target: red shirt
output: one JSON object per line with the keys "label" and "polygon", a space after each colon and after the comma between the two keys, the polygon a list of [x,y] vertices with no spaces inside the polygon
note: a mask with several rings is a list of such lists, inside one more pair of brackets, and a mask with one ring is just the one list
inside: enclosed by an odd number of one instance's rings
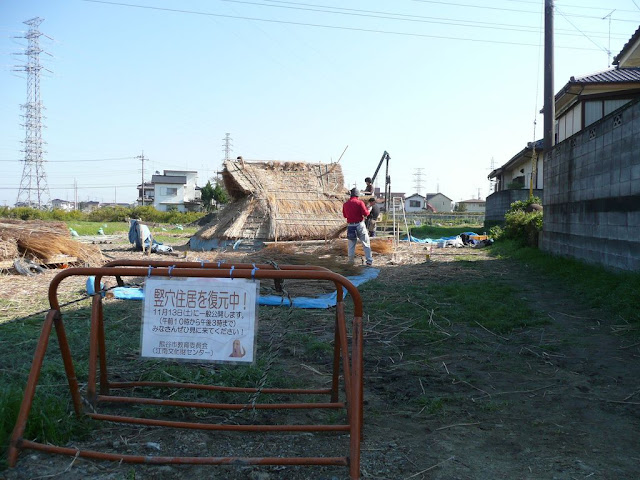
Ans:
{"label": "red shirt", "polygon": [[362,222],[364,218],[368,217],[369,212],[364,203],[364,202],[357,197],[351,197],[348,201],[343,204],[343,216],[346,218],[348,223],[358,223]]}

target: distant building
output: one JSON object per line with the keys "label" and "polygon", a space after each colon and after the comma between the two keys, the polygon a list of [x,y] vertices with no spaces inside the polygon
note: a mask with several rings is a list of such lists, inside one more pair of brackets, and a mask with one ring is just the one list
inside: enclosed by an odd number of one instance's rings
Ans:
{"label": "distant building", "polygon": [[452,212],[452,200],[448,197],[440,193],[428,193],[425,197],[416,193],[404,199],[405,211],[408,213],[423,213],[427,211],[434,212]]}
{"label": "distant building", "polygon": [[202,205],[200,188],[196,186],[197,178],[197,171],[164,170],[163,175],[156,174],[152,176],[152,182],[154,189],[154,193],[153,206],[160,211],[168,211],[174,209],[182,212],[189,211],[199,211]]}
{"label": "distant building", "polygon": [[406,212],[409,213],[421,212],[425,209],[426,205],[426,200],[423,196],[416,193],[410,196],[405,198],[404,203]]}
{"label": "distant building", "polygon": [[102,203],[100,204],[100,208],[109,207],[117,207],[128,208],[132,206],[131,204],[127,203],[118,203],[112,202],[110,203]]}
{"label": "distant building", "polygon": [[425,198],[427,203],[434,208],[436,212],[453,212],[453,203],[452,199],[441,193],[427,193]]}
{"label": "distant building", "polygon": [[457,205],[465,205],[464,211],[470,213],[485,213],[486,200],[476,199],[469,199],[471,200],[466,200],[458,202],[457,201]]}
{"label": "distant building", "polygon": [[67,212],[71,211],[75,209],[75,202],[59,199],[52,199],[51,204],[53,209],[59,209]]}
{"label": "distant building", "polygon": [[137,185],[138,193],[137,203],[140,207],[142,205],[144,199],[144,205],[154,205],[154,195],[155,193],[154,188],[154,184],[151,182],[144,182],[144,196],[143,193],[143,189],[141,185]]}
{"label": "distant building", "polygon": [[81,211],[86,213],[91,212],[95,210],[100,207],[100,202],[96,201],[86,201],[82,202],[78,202],[78,209]]}

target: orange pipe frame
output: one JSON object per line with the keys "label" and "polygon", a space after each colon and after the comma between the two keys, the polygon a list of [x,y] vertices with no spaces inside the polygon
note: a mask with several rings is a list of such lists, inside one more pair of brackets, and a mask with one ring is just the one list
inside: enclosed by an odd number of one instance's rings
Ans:
{"label": "orange pipe frame", "polygon": [[[348,467],[351,480],[360,479],[360,450],[363,422],[363,333],[362,328],[363,306],[359,291],[348,279],[323,267],[309,266],[282,265],[277,268],[270,264],[231,264],[225,263],[117,260],[97,268],[74,268],[63,270],[52,279],[49,289],[49,301],[51,308],[46,316],[36,348],[25,391],[8,450],[8,464],[13,468],[22,449],[32,449],[44,452],[131,463],[220,465],[238,463],[255,465],[340,465]],[[104,276],[137,276],[221,278],[324,280],[334,282],[337,293],[332,389],[293,389],[263,388],[260,393],[331,394],[331,402],[314,403],[258,404],[257,409],[347,408],[347,425],[228,425],[170,421],[119,416],[84,412],[70,349],[66,336],[57,295],[58,285],[69,276],[96,276],[92,305],[87,390],[88,400],[94,405],[105,402],[128,403],[147,403],[161,405],[238,410],[249,407],[243,404],[215,404],[113,396],[108,395],[110,388],[128,388],[144,386],[254,392],[259,389],[205,385],[183,384],[173,382],[109,382],[107,374],[106,345],[100,280]],[[270,432],[283,431],[349,431],[349,455],[344,457],[155,457],[116,454],[56,446],[31,441],[23,438],[52,328],[55,327],[75,412],[78,416],[85,414],[93,418],[118,422],[190,429]],[[344,312],[343,286],[351,296],[354,304],[350,358]],[[339,366],[342,359],[346,404],[338,401]],[[100,393],[96,391],[98,365],[100,372]]]}

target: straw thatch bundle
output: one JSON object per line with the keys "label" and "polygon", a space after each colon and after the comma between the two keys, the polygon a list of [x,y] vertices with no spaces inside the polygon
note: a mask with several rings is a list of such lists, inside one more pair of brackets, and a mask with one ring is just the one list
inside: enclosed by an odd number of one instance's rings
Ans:
{"label": "straw thatch bundle", "polygon": [[7,257],[0,248],[0,252],[3,260],[11,260],[17,256],[24,256],[33,258],[45,263],[60,255],[65,255],[71,257],[76,257],[79,262],[87,264],[100,264],[104,261],[100,249],[92,245],[84,244],[70,238],[66,225],[62,223],[30,222],[4,222],[0,223],[0,240],[3,245],[13,243],[15,249],[7,246]]}
{"label": "straw thatch bundle", "polygon": [[19,255],[17,244],[15,241],[11,240],[0,239],[0,260],[10,260],[18,257]]}
{"label": "straw thatch bundle", "polygon": [[294,240],[336,238],[345,228],[345,220],[342,215],[342,205],[346,198],[342,170],[338,164],[314,164],[299,162],[247,162],[240,160],[224,162],[223,181],[233,201],[222,211],[218,221],[201,229],[195,236],[200,242],[214,239],[231,240],[242,238],[266,240]]}
{"label": "straw thatch bundle", "polygon": [[[381,254],[392,254],[394,250],[392,238],[379,238],[375,237],[370,239],[371,251]],[[333,251],[339,254],[347,256],[348,252],[348,240],[344,239],[340,239],[333,245]],[[364,255],[362,244],[359,240],[356,245],[356,254],[360,255]]]}

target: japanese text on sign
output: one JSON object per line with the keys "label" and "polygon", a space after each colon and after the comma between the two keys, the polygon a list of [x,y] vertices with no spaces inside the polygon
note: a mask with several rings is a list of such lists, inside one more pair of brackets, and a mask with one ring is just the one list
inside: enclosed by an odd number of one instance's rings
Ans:
{"label": "japanese text on sign", "polygon": [[151,277],[145,281],[145,294],[142,326],[141,357],[166,358],[196,361],[227,361],[249,363],[254,361],[254,344],[257,319],[257,294],[259,285],[257,281],[245,279],[205,278],[181,278]]}

